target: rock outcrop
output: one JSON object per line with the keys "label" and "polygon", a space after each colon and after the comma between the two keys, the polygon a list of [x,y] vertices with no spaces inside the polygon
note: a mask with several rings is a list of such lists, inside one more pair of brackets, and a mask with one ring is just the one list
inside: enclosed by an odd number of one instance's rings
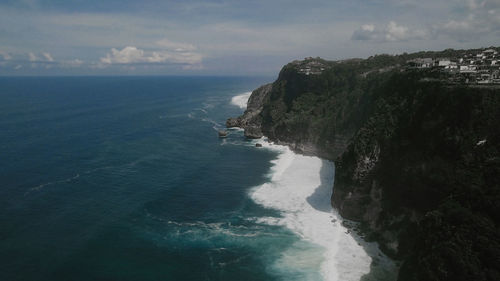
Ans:
{"label": "rock outcrop", "polygon": [[268,97],[272,88],[272,84],[267,84],[253,91],[247,103],[247,108],[244,113],[244,114],[236,118],[229,118],[226,122],[226,127],[230,128],[233,127],[239,127],[244,129],[244,134],[246,138],[254,139],[261,138],[263,135],[261,128],[262,119],[260,115],[262,111],[264,102]]}

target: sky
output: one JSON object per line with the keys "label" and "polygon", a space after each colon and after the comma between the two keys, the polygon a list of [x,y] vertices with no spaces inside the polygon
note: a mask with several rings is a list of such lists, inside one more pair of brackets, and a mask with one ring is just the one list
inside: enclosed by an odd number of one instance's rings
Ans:
{"label": "sky", "polygon": [[500,0],[309,0],[305,1],[265,0],[185,0],[181,1],[157,0],[1,0],[0,5],[0,75],[276,75],[283,65],[291,61],[311,56],[334,60],[358,57],[364,58],[377,54],[394,54],[427,50],[478,48],[500,45]]}

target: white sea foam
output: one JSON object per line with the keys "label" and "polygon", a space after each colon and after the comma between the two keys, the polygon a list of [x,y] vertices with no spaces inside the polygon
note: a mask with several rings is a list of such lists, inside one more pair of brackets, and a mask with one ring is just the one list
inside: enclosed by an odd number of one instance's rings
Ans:
{"label": "white sea foam", "polygon": [[213,125],[212,128],[213,129],[216,131],[218,131],[225,127],[224,126],[213,120],[209,118],[202,118],[201,121],[211,123]]}
{"label": "white sea foam", "polygon": [[251,94],[251,92],[247,92],[233,97],[231,100],[231,104],[235,105],[241,108],[242,109],[246,109],[248,100]]}
{"label": "white sea foam", "polygon": [[[281,259],[275,262],[274,269],[284,272],[291,271],[299,271],[302,275],[301,280],[337,280],[342,281],[359,280],[364,275],[370,272],[371,256],[378,256],[380,253],[375,243],[366,243],[352,234],[341,224],[342,218],[331,208],[330,199],[334,176],[334,168],[333,163],[319,158],[300,155],[294,153],[286,147],[278,145],[274,145],[258,140],[265,148],[275,150],[281,153],[273,163],[269,182],[251,189],[250,195],[253,200],[264,207],[275,209],[281,211],[281,217],[255,218],[256,222],[287,227],[311,245],[318,245],[306,247],[303,243],[295,245],[282,254]],[[377,263],[386,263],[388,267],[392,266],[391,261],[383,256],[377,258]],[[319,268],[321,276],[317,274]]]}
{"label": "white sea foam", "polygon": [[27,192],[25,192],[24,196],[28,195],[30,192],[35,191],[39,191],[45,187],[47,186],[59,184],[64,183],[68,183],[73,181],[79,178],[80,176],[80,174],[76,174],[76,175],[65,179],[51,182],[46,182],[48,183],[41,184],[35,187],[29,188]]}
{"label": "white sea foam", "polygon": [[[212,238],[221,236],[237,238],[249,238],[253,239],[259,236],[274,236],[274,234],[265,230],[262,226],[254,225],[249,227],[242,225],[232,225],[231,223],[223,222],[206,223],[201,221],[185,222],[169,221],[165,221],[168,225],[177,227],[178,229],[172,233],[176,236],[186,238],[185,235],[192,234],[192,239],[199,239],[204,240],[208,238]],[[154,217],[157,220],[163,221],[165,220]]]}

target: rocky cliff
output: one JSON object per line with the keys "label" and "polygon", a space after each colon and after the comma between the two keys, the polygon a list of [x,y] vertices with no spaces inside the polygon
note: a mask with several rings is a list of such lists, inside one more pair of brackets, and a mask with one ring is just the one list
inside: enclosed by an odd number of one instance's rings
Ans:
{"label": "rocky cliff", "polygon": [[247,138],[261,138],[263,135],[261,128],[262,121],[261,114],[263,108],[264,102],[267,99],[272,88],[272,84],[267,84],[253,91],[247,103],[247,108],[244,113],[244,114],[236,118],[229,118],[226,122],[226,127],[230,128],[235,127],[239,127],[244,129],[244,133]]}
{"label": "rocky cliff", "polygon": [[401,56],[377,56],[364,60],[353,60],[334,62],[311,58],[286,65],[275,82],[254,91],[248,109],[242,117],[228,120],[228,125],[243,127],[250,137],[268,136],[273,141],[288,145],[297,152],[316,155],[336,161],[336,172],[332,203],[344,218],[361,222],[368,239],[377,240],[385,252],[403,261],[398,280],[500,280],[500,203],[500,129],[500,88],[493,86],[450,85],[443,78],[441,72],[430,70],[409,71],[401,67],[401,63],[413,56],[405,54]]}

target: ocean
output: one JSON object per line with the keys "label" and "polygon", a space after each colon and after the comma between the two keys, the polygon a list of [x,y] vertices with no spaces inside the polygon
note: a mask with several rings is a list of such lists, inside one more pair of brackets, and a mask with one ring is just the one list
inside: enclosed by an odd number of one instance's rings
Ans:
{"label": "ocean", "polygon": [[330,161],[295,154],[287,148],[261,140],[246,140],[239,129],[231,129],[227,138],[219,139],[216,131],[224,128],[225,119],[243,113],[251,90],[273,79],[268,77],[2,77],[0,81],[0,280],[305,280],[393,280],[394,263],[381,254],[376,244],[365,242],[341,224],[342,220],[329,204],[334,178],[334,165]]}

